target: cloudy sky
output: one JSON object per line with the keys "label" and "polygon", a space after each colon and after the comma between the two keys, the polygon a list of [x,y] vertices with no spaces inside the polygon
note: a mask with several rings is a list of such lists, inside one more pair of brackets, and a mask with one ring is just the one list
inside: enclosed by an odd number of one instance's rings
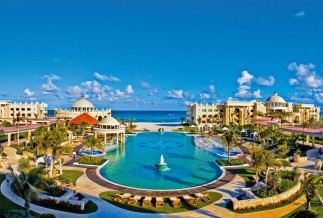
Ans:
{"label": "cloudy sky", "polygon": [[255,99],[264,100],[275,91],[287,101],[297,103],[313,103],[323,106],[323,1],[313,0],[288,0],[284,1],[272,0],[204,0],[172,0],[100,1],[96,0],[60,1],[12,1],[0,2],[0,99],[8,99],[14,101],[46,101],[50,109],[68,107],[83,94],[98,107],[128,110],[150,109],[155,110],[185,110],[185,103],[194,102],[210,102],[218,103],[228,100],[248,100]]}

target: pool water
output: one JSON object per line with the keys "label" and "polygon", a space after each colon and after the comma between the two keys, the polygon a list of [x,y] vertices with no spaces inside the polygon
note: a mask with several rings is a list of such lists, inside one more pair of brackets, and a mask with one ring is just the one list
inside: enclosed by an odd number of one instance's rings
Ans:
{"label": "pool water", "polygon": [[[109,159],[109,163],[104,166],[100,169],[100,174],[105,178],[115,183],[122,185],[136,188],[160,190],[179,189],[197,186],[208,183],[218,178],[222,175],[222,171],[218,165],[214,162],[217,159],[226,159],[224,157],[198,147],[194,143],[194,137],[180,133],[166,132],[162,134],[155,132],[147,132],[145,133],[140,133],[136,136],[128,136],[126,140],[126,144],[113,151],[109,152],[104,157]],[[155,165],[160,159],[162,154],[170,170],[163,172],[157,172]]]}

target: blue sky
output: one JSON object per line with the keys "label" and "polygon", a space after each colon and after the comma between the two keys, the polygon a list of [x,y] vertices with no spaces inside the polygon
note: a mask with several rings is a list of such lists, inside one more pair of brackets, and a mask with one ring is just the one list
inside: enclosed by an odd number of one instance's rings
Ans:
{"label": "blue sky", "polygon": [[185,110],[185,102],[222,102],[229,99],[240,100],[265,99],[276,91],[289,102],[313,103],[323,106],[323,1],[315,0],[290,0],[286,1],[270,0],[237,0],[233,1],[207,0],[199,1],[181,0],[94,1],[24,1],[0,1],[0,73],[1,77],[0,98],[15,101],[46,101],[50,108],[69,106],[84,93],[98,107],[128,110],[144,109],[161,110]]}

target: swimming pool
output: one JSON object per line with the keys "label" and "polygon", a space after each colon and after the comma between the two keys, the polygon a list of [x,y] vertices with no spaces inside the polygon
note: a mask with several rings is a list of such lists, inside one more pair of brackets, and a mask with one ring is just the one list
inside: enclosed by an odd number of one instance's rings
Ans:
{"label": "swimming pool", "polygon": [[[216,154],[194,145],[194,136],[187,136],[182,133],[166,132],[162,134],[155,132],[147,132],[141,133],[135,136],[128,136],[126,140],[126,144],[113,151],[109,152],[104,157],[109,159],[109,163],[103,166],[99,172],[101,176],[112,182],[122,185],[136,188],[147,189],[161,190],[180,189],[198,186],[208,183],[217,179],[222,175],[222,171],[219,166],[215,163],[215,159],[225,159],[225,157]],[[161,154],[171,170],[159,173],[154,166],[160,159]]]}

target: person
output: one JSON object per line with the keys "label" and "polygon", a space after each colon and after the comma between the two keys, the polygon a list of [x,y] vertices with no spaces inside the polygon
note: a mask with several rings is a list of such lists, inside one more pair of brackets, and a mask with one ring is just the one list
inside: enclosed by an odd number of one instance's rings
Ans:
{"label": "person", "polygon": [[6,176],[7,186],[9,186],[10,180],[11,178],[9,173],[7,173]]}
{"label": "person", "polygon": [[76,157],[76,153],[77,152],[73,151],[73,159],[77,158]]}

